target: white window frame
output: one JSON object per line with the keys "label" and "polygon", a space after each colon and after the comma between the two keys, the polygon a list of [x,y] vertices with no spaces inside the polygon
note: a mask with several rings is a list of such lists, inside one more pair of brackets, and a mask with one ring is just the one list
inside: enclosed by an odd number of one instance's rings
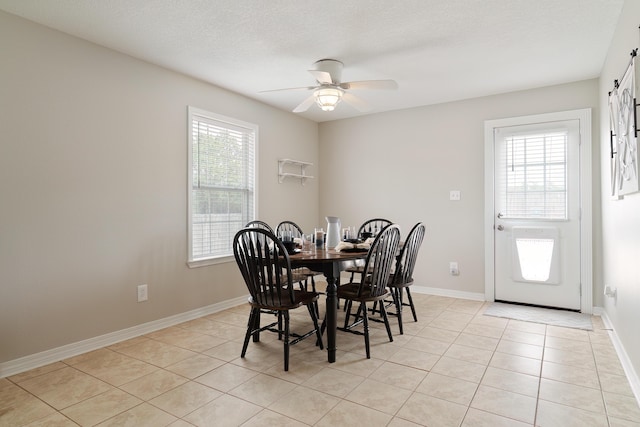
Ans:
{"label": "white window frame", "polygon": [[[256,218],[257,214],[258,186],[257,187],[258,161],[258,126],[254,124],[189,106],[188,109],[188,123],[187,127],[188,135],[188,149],[187,156],[188,160],[187,177],[187,189],[188,199],[187,203],[188,221],[188,256],[187,265],[192,268],[235,261],[232,252],[217,255],[195,258],[194,255],[193,239],[194,235],[193,206],[194,193],[193,180],[193,126],[194,120],[200,120],[212,123],[216,126],[224,127],[228,125],[230,129],[237,131],[239,128],[245,130],[249,133],[253,133],[253,183],[249,182],[248,187],[253,187],[253,201],[252,199],[253,212],[248,212],[248,216],[245,223]],[[234,232],[231,236],[233,239]]]}

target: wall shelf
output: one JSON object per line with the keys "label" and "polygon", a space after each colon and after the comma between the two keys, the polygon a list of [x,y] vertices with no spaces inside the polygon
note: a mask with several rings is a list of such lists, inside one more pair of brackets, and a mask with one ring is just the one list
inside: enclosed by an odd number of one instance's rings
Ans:
{"label": "wall shelf", "polygon": [[314,177],[306,174],[306,168],[313,165],[313,163],[289,159],[278,159],[278,177],[279,183],[283,183],[285,178],[289,178],[300,179],[302,185],[305,185],[307,179],[315,178]]}

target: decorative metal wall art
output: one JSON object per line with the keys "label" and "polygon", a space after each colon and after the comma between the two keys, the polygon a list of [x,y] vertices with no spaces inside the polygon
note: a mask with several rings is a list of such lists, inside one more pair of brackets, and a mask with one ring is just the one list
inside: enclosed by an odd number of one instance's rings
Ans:
{"label": "decorative metal wall art", "polygon": [[613,198],[640,191],[640,177],[637,134],[638,134],[636,107],[636,85],[635,64],[637,49],[631,51],[631,61],[621,80],[615,80],[613,89],[609,94],[610,138],[611,160],[611,194]]}

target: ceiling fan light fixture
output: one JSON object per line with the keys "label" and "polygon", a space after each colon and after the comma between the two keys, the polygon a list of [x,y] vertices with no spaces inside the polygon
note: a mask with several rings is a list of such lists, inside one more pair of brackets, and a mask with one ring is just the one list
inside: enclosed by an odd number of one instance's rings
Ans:
{"label": "ceiling fan light fixture", "polygon": [[329,87],[325,87],[318,90],[314,92],[314,96],[316,100],[317,105],[324,111],[333,111],[342,98],[344,91],[338,88]]}

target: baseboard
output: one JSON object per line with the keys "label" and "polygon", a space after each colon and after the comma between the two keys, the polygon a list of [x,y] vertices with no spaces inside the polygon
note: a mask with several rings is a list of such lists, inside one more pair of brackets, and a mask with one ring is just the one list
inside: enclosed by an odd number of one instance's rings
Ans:
{"label": "baseboard", "polygon": [[626,352],[622,343],[619,339],[611,321],[608,317],[606,311],[602,310],[600,316],[601,316],[604,324],[609,331],[609,335],[623,367],[625,373],[639,406],[640,406],[640,380]]}
{"label": "baseboard", "polygon": [[62,360],[107,346],[168,327],[227,309],[247,302],[247,296],[240,297],[207,306],[132,327],[88,339],[6,362],[0,363],[0,378],[6,377]]}
{"label": "baseboard", "polygon": [[413,285],[411,288],[412,292],[423,294],[441,296],[471,300],[478,301],[485,301],[485,297],[484,293],[476,293],[454,290],[429,287]]}

